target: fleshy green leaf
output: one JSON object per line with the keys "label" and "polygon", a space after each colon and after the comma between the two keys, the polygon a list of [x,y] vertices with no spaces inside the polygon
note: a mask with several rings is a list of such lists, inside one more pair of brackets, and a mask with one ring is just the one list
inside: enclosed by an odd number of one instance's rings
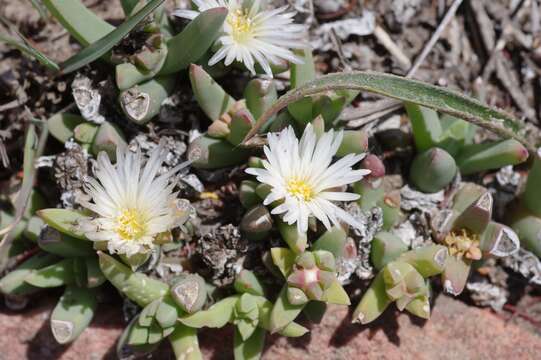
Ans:
{"label": "fleshy green leaf", "polygon": [[293,305],[289,303],[287,296],[287,289],[288,287],[286,283],[283,287],[275,303],[271,312],[270,321],[270,332],[273,333],[278,332],[284,329],[288,324],[292,323],[302,310],[306,304],[298,305]]}
{"label": "fleshy green leaf", "polygon": [[67,113],[57,113],[51,117],[47,120],[47,124],[50,132],[56,139],[63,143],[64,143],[74,136],[74,130],[79,124],[85,123],[85,119],[79,115]]}
{"label": "fleshy green leaf", "polygon": [[72,284],[74,282],[73,259],[65,259],[57,263],[33,272],[28,275],[25,279],[26,282],[34,286],[42,288],[56,287],[68,284]]}
{"label": "fleshy green leaf", "polygon": [[187,67],[192,63],[196,62],[210,47],[223,29],[223,25],[228,13],[226,8],[218,7],[204,11],[188,24],[188,26],[179,34],[168,40],[167,44],[168,48],[168,54],[165,63],[159,74],[169,74],[177,72]]}
{"label": "fleshy green leaf", "polygon": [[86,239],[83,232],[77,228],[77,224],[79,220],[85,217],[81,212],[73,210],[66,209],[52,208],[44,209],[37,211],[37,215],[41,217],[48,225],[54,228],[64,234],[75,237],[79,239]]}
{"label": "fleshy green leaf", "polygon": [[51,326],[52,332],[56,340],[61,344],[65,344],[75,340],[90,323],[93,317],[97,304],[96,294],[94,290],[68,286],[51,315]]}
{"label": "fleshy green leaf", "polygon": [[243,340],[238,331],[239,330],[235,331],[234,340],[234,356],[235,360],[255,360],[260,359],[262,354],[265,341],[265,331],[261,328],[256,328],[253,334],[247,339]]}
{"label": "fleshy green leaf", "polygon": [[40,252],[27,260],[3,277],[0,281],[0,290],[3,294],[20,295],[26,295],[39,289],[27,283],[25,280],[28,276],[43,267],[51,264],[58,260],[58,259],[55,255]]}
{"label": "fleshy green leaf", "polygon": [[174,331],[169,337],[176,359],[193,360],[202,360],[203,358],[202,354],[200,350],[197,335],[197,330],[184,325],[178,322]]}
{"label": "fleshy green leaf", "polygon": [[232,296],[221,300],[213,305],[207,310],[200,311],[195,313],[194,314],[179,318],[180,322],[187,326],[195,328],[207,327],[214,328],[221,328],[230,321],[233,314],[233,310],[240,296]]}
{"label": "fleshy green leaf", "polygon": [[169,287],[164,283],[158,280],[153,279],[142,273],[133,273],[128,267],[106,254],[98,252],[100,267],[104,275],[114,286],[131,300],[135,302],[142,307],[157,299],[162,297],[169,291]]}
{"label": "fleshy green leaf", "polygon": [[334,281],[329,288],[325,290],[324,298],[327,303],[342,305],[350,305],[351,303],[348,295],[342,286],[338,281]]}
{"label": "fleshy green leaf", "polygon": [[286,248],[271,248],[271,254],[273,262],[280,270],[283,275],[287,278],[291,272],[296,256],[290,249]]}
{"label": "fleshy green leaf", "polygon": [[353,322],[359,322],[362,324],[366,324],[374,320],[382,314],[392,301],[389,297],[386,292],[384,277],[383,272],[379,272],[375,279],[372,282],[368,290],[364,294],[360,302],[356,308],[353,315]]}

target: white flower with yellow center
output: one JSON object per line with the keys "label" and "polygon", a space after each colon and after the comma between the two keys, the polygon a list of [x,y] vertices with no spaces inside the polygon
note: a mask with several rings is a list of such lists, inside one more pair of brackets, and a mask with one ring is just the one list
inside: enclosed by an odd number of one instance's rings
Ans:
{"label": "white flower with yellow center", "polygon": [[332,224],[337,225],[344,222],[354,227],[361,228],[362,224],[333,202],[340,201],[353,201],[358,199],[360,195],[339,191],[341,187],[358,181],[371,172],[365,169],[353,170],[353,166],[363,158],[364,154],[359,155],[349,154],[332,164],[333,157],[336,153],[343,139],[343,131],[336,133],[332,130],[324,134],[318,139],[311,125],[307,125],[300,141],[296,138],[293,128],[289,127],[283,130],[278,134],[269,134],[267,138],[269,144],[263,148],[267,159],[263,161],[264,169],[250,168],[245,171],[256,176],[258,181],[270,185],[272,190],[264,201],[264,206],[279,200],[283,202],[272,210],[272,214],[283,214],[283,220],[291,225],[296,223],[299,232],[306,232],[308,228],[308,219],[312,216],[320,220],[328,230]]}
{"label": "white flower with yellow center", "polygon": [[228,9],[228,15],[224,23],[223,34],[218,40],[222,46],[212,57],[209,61],[210,67],[225,59],[225,65],[229,66],[235,60],[243,63],[251,73],[255,75],[255,62],[259,63],[265,73],[272,77],[272,72],[270,64],[278,64],[282,59],[295,63],[302,63],[301,59],[293,53],[290,49],[301,49],[307,46],[304,40],[305,29],[303,25],[293,23],[294,12],[288,12],[286,6],[271,10],[260,10],[260,0],[253,0],[251,7],[246,9],[243,5],[243,0],[192,0],[198,10],[174,10],[173,15],[184,18],[193,19],[202,12],[213,8],[224,7]]}
{"label": "white flower with yellow center", "polygon": [[186,163],[180,165],[162,175],[158,174],[167,153],[161,144],[152,152],[144,167],[141,151],[134,152],[118,147],[116,154],[116,165],[112,165],[108,156],[104,151],[98,155],[95,173],[96,178],[86,178],[85,189],[92,201],[81,200],[81,205],[92,211],[96,216],[82,220],[79,224],[80,229],[85,232],[87,238],[93,241],[107,241],[108,250],[112,253],[124,254],[128,256],[146,252],[153,247],[156,236],[179,225],[178,221],[183,216],[176,193],[173,193],[174,184],[171,179]]}

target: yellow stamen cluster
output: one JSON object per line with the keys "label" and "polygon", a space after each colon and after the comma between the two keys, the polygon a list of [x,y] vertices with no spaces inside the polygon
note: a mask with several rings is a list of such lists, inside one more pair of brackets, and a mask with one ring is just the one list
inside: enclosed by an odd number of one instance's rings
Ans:
{"label": "yellow stamen cluster", "polygon": [[452,232],[445,238],[444,243],[448,247],[450,255],[455,256],[460,259],[464,257],[471,260],[480,260],[482,256],[482,253],[479,247],[480,240],[478,234],[469,234],[464,228],[459,232]]}
{"label": "yellow stamen cluster", "polygon": [[243,42],[249,39],[253,36],[253,21],[249,16],[246,10],[238,9],[229,13],[226,22],[231,26],[232,30],[232,36],[236,42]]}
{"label": "yellow stamen cluster", "polygon": [[286,189],[288,193],[292,196],[296,197],[301,200],[305,201],[309,201],[313,198],[314,194],[312,187],[304,180],[296,178],[292,178],[287,182]]}
{"label": "yellow stamen cluster", "polygon": [[143,217],[140,212],[135,209],[127,209],[122,211],[120,215],[116,217],[117,226],[116,231],[121,238],[125,240],[137,239],[141,237],[145,234],[146,230],[146,226]]}

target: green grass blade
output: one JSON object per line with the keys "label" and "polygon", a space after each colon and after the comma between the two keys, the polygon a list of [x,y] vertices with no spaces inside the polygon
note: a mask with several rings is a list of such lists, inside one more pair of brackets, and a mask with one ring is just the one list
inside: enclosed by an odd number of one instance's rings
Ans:
{"label": "green grass blade", "polygon": [[531,153],[536,149],[517,133],[520,127],[517,121],[511,116],[501,111],[492,109],[478,101],[448,89],[393,75],[374,72],[351,72],[345,73],[330,74],[304,84],[298,88],[290,91],[283,96],[261,116],[254,127],[246,137],[244,143],[258,132],[259,128],[265,124],[269,118],[290,104],[306,96],[310,96],[331,90],[342,90],[347,89],[371,92],[399,100],[424,106],[465,120],[494,132],[504,138],[513,138],[525,145]]}
{"label": "green grass blade", "polygon": [[110,50],[119,42],[145,18],[154,11],[158,7],[166,0],[151,0],[138,12],[128,19],[117,28],[102,38],[87,47],[69,59],[61,65],[62,73],[69,73],[77,70],[106,54]]}
{"label": "green grass blade", "polygon": [[35,48],[30,45],[21,37],[21,41],[16,40],[16,39],[0,33],[0,42],[4,42],[8,45],[13,47],[20,51],[24,54],[34,58],[43,65],[49,69],[54,71],[58,71],[60,69],[59,65]]}

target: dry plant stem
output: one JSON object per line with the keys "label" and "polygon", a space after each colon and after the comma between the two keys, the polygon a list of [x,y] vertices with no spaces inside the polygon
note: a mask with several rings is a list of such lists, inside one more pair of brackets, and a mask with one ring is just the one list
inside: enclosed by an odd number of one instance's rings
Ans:
{"label": "dry plant stem", "polygon": [[[0,272],[4,270],[8,261],[8,253],[14,240],[13,231],[18,224],[22,219],[23,215],[28,204],[28,201],[32,190],[37,169],[33,166],[28,178],[23,179],[23,184],[15,203],[15,216],[12,224],[0,231],[0,235],[4,235],[0,243]],[[42,128],[35,152],[34,161],[42,155],[44,151],[48,134],[46,123],[42,122]]]}
{"label": "dry plant stem", "polygon": [[331,39],[336,49],[336,51],[340,60],[344,67],[344,71],[351,71],[352,67],[349,62],[346,58],[344,54],[342,44],[336,33],[335,29],[331,29]]}
{"label": "dry plant stem", "polygon": [[432,49],[439,39],[442,33],[450,22],[454,17],[460,5],[462,4],[463,0],[455,0],[449,9],[436,30],[428,42],[425,46],[422,53],[418,56],[413,65],[406,75],[407,78],[412,78],[420,66],[424,61]]}
{"label": "dry plant stem", "polygon": [[[453,93],[435,86],[412,80],[407,80],[408,85],[404,86],[405,79],[394,75],[368,72],[353,72],[347,73],[326,75],[289,92],[283,96],[259,118],[256,124],[244,139],[244,143],[256,134],[269,118],[293,102],[305,97],[328,91],[347,90],[367,91],[403,101],[413,102],[463,119],[472,123],[490,130],[504,138],[513,138],[522,143],[530,152],[535,153],[536,149],[517,133],[517,121],[511,116],[497,110],[483,110],[484,106],[476,100],[470,99],[458,93]],[[449,105],[448,101],[461,103],[462,110]],[[471,112],[479,112],[484,114],[477,116]],[[444,97],[440,94],[445,91]],[[392,92],[388,90],[392,88]]]}
{"label": "dry plant stem", "polygon": [[[363,109],[359,112],[355,111],[348,113],[344,113],[342,116],[342,120],[347,122],[347,127],[353,129],[360,128],[389,114],[402,108],[403,104],[400,102],[393,99],[385,99],[377,102],[374,106],[367,109]],[[382,110],[383,106],[385,108]]]}
{"label": "dry plant stem", "polygon": [[503,21],[503,30],[493,49],[487,62],[486,63],[482,73],[482,77],[485,83],[494,70],[496,65],[495,62],[498,55],[500,55],[502,50],[506,47],[507,43],[507,38],[513,31],[513,26],[512,24],[515,18],[525,1],[521,1],[516,8],[513,13],[510,20],[509,17]]}
{"label": "dry plant stem", "polygon": [[373,34],[384,47],[388,50],[391,55],[393,55],[404,68],[411,68],[412,66],[410,59],[404,53],[393,41],[389,34],[384,30],[381,26],[377,25],[374,30]]}
{"label": "dry plant stem", "polygon": [[[427,56],[428,56],[439,39],[442,33],[450,22],[454,17],[460,5],[462,4],[463,0],[455,0],[431,37],[425,46],[421,54],[416,59],[413,65],[407,73],[406,78],[413,78],[420,66],[425,60]],[[401,106],[401,102],[394,100],[389,100],[389,103],[382,103],[380,108],[374,110],[374,111],[371,115],[377,113],[382,117],[396,110]],[[362,120],[366,115],[357,114],[354,118],[352,113],[349,120]],[[377,118],[371,117],[371,120],[376,120]],[[354,127],[358,123],[352,125],[348,127]],[[361,124],[366,124],[366,121],[362,121]]]}
{"label": "dry plant stem", "polygon": [[498,78],[509,93],[514,102],[520,109],[523,113],[525,117],[531,120],[535,120],[535,111],[528,103],[528,99],[523,95],[522,91],[518,85],[518,80],[510,70],[509,72],[509,65],[505,59],[501,57],[497,57],[495,61],[496,71]]}
{"label": "dry plant stem", "polygon": [[535,37],[539,34],[541,27],[540,25],[541,19],[539,12],[539,7],[538,0],[532,0],[531,3],[531,19],[532,33]]}

